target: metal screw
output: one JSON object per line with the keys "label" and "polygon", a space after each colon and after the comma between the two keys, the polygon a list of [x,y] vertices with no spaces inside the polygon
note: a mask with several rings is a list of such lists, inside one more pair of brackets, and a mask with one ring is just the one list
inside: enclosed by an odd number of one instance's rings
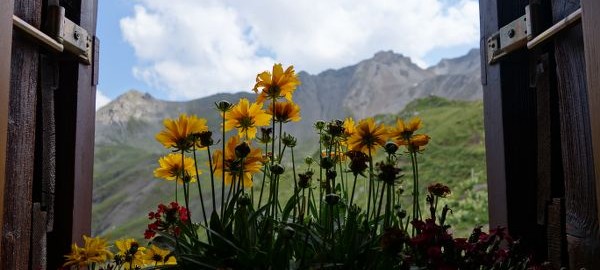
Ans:
{"label": "metal screw", "polygon": [[74,35],[75,40],[79,40],[80,36],[80,34],[77,30],[76,32],[75,30]]}
{"label": "metal screw", "polygon": [[507,33],[507,34],[509,38],[513,38],[515,35],[515,31],[514,29],[510,29]]}

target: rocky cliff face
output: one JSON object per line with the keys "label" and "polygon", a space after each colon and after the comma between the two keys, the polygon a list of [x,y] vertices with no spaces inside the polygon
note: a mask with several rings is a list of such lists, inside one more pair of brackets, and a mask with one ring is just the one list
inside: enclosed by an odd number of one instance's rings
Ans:
{"label": "rocky cliff face", "polygon": [[[351,116],[358,119],[379,114],[397,113],[409,102],[415,99],[433,95],[451,99],[468,100],[482,99],[482,89],[480,83],[480,74],[479,49],[474,49],[464,56],[452,59],[443,59],[436,65],[427,69],[420,68],[407,57],[390,51],[377,52],[374,56],[355,65],[335,70],[328,70],[316,75],[312,75],[305,72],[298,72],[302,83],[294,95],[294,100],[301,106],[302,122],[289,131],[300,138],[311,136],[312,132],[311,124],[318,119],[326,120]],[[152,146],[142,143],[152,139],[152,134],[159,130],[162,119],[166,117],[176,117],[180,112],[192,113],[208,119],[210,125],[216,129],[219,122],[215,117],[214,102],[225,99],[235,103],[242,97],[254,99],[254,93],[221,94],[185,102],[173,102],[157,100],[150,95],[131,90],[97,111],[96,144],[125,143],[148,147]]]}

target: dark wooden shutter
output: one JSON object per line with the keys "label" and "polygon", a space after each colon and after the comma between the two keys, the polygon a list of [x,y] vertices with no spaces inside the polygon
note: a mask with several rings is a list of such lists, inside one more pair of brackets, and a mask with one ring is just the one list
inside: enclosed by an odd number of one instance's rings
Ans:
{"label": "dark wooden shutter", "polygon": [[490,220],[490,226],[507,226],[510,232],[523,240],[529,248],[533,249],[538,259],[549,261],[554,268],[566,267],[570,269],[600,269],[600,236],[599,232],[600,186],[600,44],[599,26],[600,3],[592,0],[582,0],[582,21],[558,33],[545,43],[532,49],[522,48],[513,52],[491,65],[487,63],[486,40],[503,26],[525,14],[525,6],[530,5],[532,29],[535,36],[580,8],[579,1],[566,1],[558,0],[546,1],[528,0],[516,1],[480,0],[484,96]]}
{"label": "dark wooden shutter", "polygon": [[[94,41],[95,54],[90,65],[83,64],[75,57],[66,52],[58,53],[43,46],[29,35],[13,27],[12,19],[13,13],[33,27],[45,31],[48,18],[48,4],[59,4],[65,8],[67,18],[87,30],[90,35],[95,36],[97,1],[71,1],[11,0],[0,3],[0,57],[11,60],[0,63],[0,149],[0,192],[2,220],[0,255],[0,269],[56,269],[62,265],[65,254],[69,251],[71,242],[81,242],[81,234],[90,234],[91,222],[92,178],[94,140],[95,94],[97,81],[98,41]],[[6,71],[5,62],[10,64],[10,72]]]}

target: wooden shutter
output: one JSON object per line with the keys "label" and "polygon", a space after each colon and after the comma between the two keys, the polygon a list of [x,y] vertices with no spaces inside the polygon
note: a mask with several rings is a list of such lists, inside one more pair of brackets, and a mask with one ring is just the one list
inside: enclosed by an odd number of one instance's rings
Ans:
{"label": "wooden shutter", "polygon": [[[5,171],[0,178],[0,185],[4,180],[4,188],[0,189],[3,199],[0,256],[0,269],[57,269],[63,264],[64,256],[70,249],[71,242],[81,242],[81,234],[90,234],[91,226],[92,174],[94,141],[95,95],[97,81],[98,41],[95,36],[97,1],[69,0],[53,1],[31,0],[2,1],[0,12],[2,23],[0,27],[0,53],[3,59],[10,59],[10,88],[4,88],[5,67],[0,65],[0,102],[8,104],[0,108],[8,112],[0,114],[0,147],[6,147],[5,156],[0,155],[0,161],[6,160]],[[34,34],[21,30],[24,25],[34,32],[48,32],[50,5],[59,5],[64,7],[66,18],[86,30],[94,40],[88,44],[95,50],[90,64],[81,62],[81,58],[66,51],[61,52],[44,46],[47,42],[39,42],[41,36],[52,41],[51,34]],[[10,55],[5,58],[5,41],[11,41]],[[13,38],[6,38],[6,25],[11,32]],[[20,27],[13,28],[13,21]],[[1,142],[5,135],[6,143]],[[13,14],[19,18],[12,19]]]}

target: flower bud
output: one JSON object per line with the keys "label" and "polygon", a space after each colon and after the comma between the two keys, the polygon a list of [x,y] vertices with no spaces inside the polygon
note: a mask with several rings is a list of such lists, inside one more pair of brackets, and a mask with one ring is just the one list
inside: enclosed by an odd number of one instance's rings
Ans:
{"label": "flower bud", "polygon": [[399,219],[403,219],[406,218],[407,214],[406,210],[402,209],[400,209],[396,211],[396,215],[397,215]]}
{"label": "flower bud", "polygon": [[311,165],[314,161],[314,159],[310,156],[306,156],[304,160],[305,164],[307,165]]}
{"label": "flower bud", "polygon": [[331,168],[335,165],[333,161],[330,157],[325,157],[321,159],[320,165],[322,168],[327,170]]}
{"label": "flower bud", "polygon": [[246,142],[242,142],[242,143],[235,147],[235,153],[236,157],[240,158],[244,158],[249,154],[251,150],[247,143]]}
{"label": "flower bud", "polygon": [[210,131],[206,131],[202,132],[197,135],[200,143],[200,147],[205,147],[210,146],[214,144],[214,142],[212,138],[212,132]]}
{"label": "flower bud", "polygon": [[398,145],[392,142],[389,142],[385,144],[384,148],[386,152],[387,153],[391,155],[395,154],[399,148]]}
{"label": "flower bud", "polygon": [[298,187],[304,189],[310,187],[310,183],[313,173],[312,171],[307,171],[307,172],[302,174],[298,174],[299,179],[298,182]]}
{"label": "flower bud", "polygon": [[330,205],[335,205],[339,202],[340,198],[340,196],[336,194],[332,193],[325,195],[325,201]]}
{"label": "flower bud", "polygon": [[296,138],[289,134],[284,134],[283,138],[282,139],[282,143],[286,146],[291,148],[295,147],[297,142]]}
{"label": "flower bud", "polygon": [[327,170],[326,174],[326,178],[327,180],[331,180],[331,181],[335,179],[337,175],[337,172],[334,170]]}
{"label": "flower bud", "polygon": [[280,175],[284,173],[285,170],[283,166],[279,164],[274,164],[270,166],[270,168],[271,172],[276,175]]}
{"label": "flower bud", "polygon": [[319,120],[314,124],[314,125],[317,130],[323,130],[326,124],[325,121]]}
{"label": "flower bud", "polygon": [[272,128],[261,127],[260,130],[260,137],[257,139],[262,143],[268,143],[272,140],[271,136],[272,130]]}
{"label": "flower bud", "polygon": [[343,133],[344,135],[343,121],[339,120],[335,120],[327,124],[327,133],[333,137],[340,137]]}
{"label": "flower bud", "polygon": [[238,204],[241,206],[247,206],[251,204],[251,200],[249,196],[247,194],[243,194],[238,200]]}
{"label": "flower bud", "polygon": [[233,104],[225,100],[221,100],[223,101],[216,102],[215,105],[217,109],[218,110],[222,112],[226,112],[233,108]]}

